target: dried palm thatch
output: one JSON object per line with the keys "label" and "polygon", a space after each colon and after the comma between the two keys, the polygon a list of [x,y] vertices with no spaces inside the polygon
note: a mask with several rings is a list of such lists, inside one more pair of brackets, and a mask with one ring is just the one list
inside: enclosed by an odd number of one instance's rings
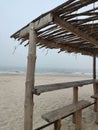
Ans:
{"label": "dried palm thatch", "polygon": [[60,52],[65,51],[69,53],[80,53],[86,55],[94,55],[98,56],[98,0],[69,0],[52,10],[40,16],[18,31],[11,36],[11,38],[14,38],[20,41],[20,44],[24,43],[26,40],[27,42],[26,46],[27,45],[29,41],[29,34],[30,26],[29,26],[32,22],[32,25],[36,32],[37,36],[37,45],[43,47],[53,49],[60,49]]}

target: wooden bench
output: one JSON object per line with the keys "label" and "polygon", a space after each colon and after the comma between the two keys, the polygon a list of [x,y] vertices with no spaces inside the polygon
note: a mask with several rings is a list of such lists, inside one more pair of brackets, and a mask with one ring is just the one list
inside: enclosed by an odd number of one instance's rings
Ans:
{"label": "wooden bench", "polygon": [[76,103],[71,104],[61,108],[55,110],[47,113],[43,115],[42,116],[43,119],[50,123],[53,122],[54,122],[54,130],[60,130],[61,128],[61,119],[62,119],[74,113],[75,113],[76,117],[75,115],[75,118],[76,122],[75,120],[76,125],[74,126],[76,126],[76,130],[82,130],[81,119],[82,121],[82,109],[83,109],[91,105],[91,103],[85,100],[82,100]]}
{"label": "wooden bench", "polygon": [[98,93],[92,96],[91,97],[95,99],[96,109],[96,118],[95,122],[98,126]]}

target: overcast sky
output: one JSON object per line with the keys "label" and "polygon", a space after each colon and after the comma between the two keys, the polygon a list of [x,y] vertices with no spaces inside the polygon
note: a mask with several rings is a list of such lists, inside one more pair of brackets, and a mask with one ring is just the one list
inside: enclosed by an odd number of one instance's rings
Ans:
{"label": "overcast sky", "polygon": [[[28,48],[23,46],[18,46],[19,43],[13,39],[10,38],[10,34],[11,35],[18,30],[40,15],[62,3],[66,1],[64,0],[22,0],[0,0],[0,66],[26,66],[27,58],[27,52]],[[37,49],[37,67],[48,67],[65,68],[80,68],[84,69],[91,68],[92,66],[92,57],[78,55],[72,54],[67,54],[63,52],[58,54],[58,50],[53,50]],[[14,54],[13,53],[16,46],[17,48]],[[97,60],[97,66],[98,64],[98,58]]]}

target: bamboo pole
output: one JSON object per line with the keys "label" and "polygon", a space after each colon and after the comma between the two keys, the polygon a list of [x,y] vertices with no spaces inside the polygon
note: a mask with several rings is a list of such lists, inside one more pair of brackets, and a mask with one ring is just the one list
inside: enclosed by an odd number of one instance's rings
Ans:
{"label": "bamboo pole", "polygon": [[34,86],[34,76],[35,70],[36,54],[36,44],[37,40],[36,39],[36,35],[33,27],[31,23],[30,25],[29,38],[29,43],[28,56],[27,71],[26,77],[25,92],[25,97],[24,112],[24,130],[32,130],[33,128],[33,106],[34,108],[33,99],[34,101],[33,97],[34,99],[33,95],[32,90]]}

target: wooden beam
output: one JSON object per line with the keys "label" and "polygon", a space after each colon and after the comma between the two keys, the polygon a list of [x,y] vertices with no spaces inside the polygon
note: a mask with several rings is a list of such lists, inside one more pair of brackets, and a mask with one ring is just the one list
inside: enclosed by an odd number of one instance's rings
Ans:
{"label": "wooden beam", "polygon": [[65,21],[59,17],[58,16],[54,16],[54,18],[53,18],[55,23],[64,29],[70,32],[71,32],[76,35],[87,41],[88,41],[93,44],[96,45],[98,45],[98,41],[92,37],[87,34],[86,34],[82,31],[79,29],[75,27],[73,26],[75,25],[72,25],[66,21]]}
{"label": "wooden beam", "polygon": [[64,89],[75,87],[78,86],[76,87],[80,87],[84,85],[92,84],[95,83],[93,82],[98,83],[98,80],[84,80],[80,81],[75,81],[71,82],[59,83],[53,84],[43,85],[35,86],[32,91],[33,91],[34,94],[38,95],[42,93],[52,91]]}
{"label": "wooden beam", "polygon": [[69,46],[63,44],[59,44],[55,42],[47,40],[47,39],[38,38],[38,42],[41,43],[43,44],[41,45],[44,45],[50,48],[63,49],[61,50],[66,51],[67,46],[69,49]]}
{"label": "wooden beam", "polygon": [[[22,38],[27,36],[28,34],[29,36],[29,31],[30,29],[28,25],[27,27],[21,30],[19,34],[19,37]],[[28,36],[28,38],[29,38],[29,37]]]}
{"label": "wooden beam", "polygon": [[79,47],[72,47],[68,45],[67,46],[65,41],[65,43],[57,43],[51,40],[49,40],[41,38],[37,38],[38,42],[40,43],[42,43],[38,45],[41,45],[42,44],[42,47],[46,47],[51,49],[55,48],[53,49],[60,49],[60,53],[62,51],[70,51],[71,54],[71,52],[74,53],[79,53],[87,55],[93,55],[93,53],[91,51],[82,49],[80,48],[79,50]]}
{"label": "wooden beam", "polygon": [[27,71],[26,77],[25,96],[24,112],[24,130],[32,130],[33,128],[32,124],[33,120],[33,105],[34,105],[33,101],[33,97],[32,90],[34,87],[34,76],[35,70],[36,54],[36,34],[35,32],[32,24],[30,24],[29,41],[29,45],[28,56]]}
{"label": "wooden beam", "polygon": [[46,26],[50,23],[51,23],[53,18],[51,14],[52,13],[48,13],[48,14],[40,16],[40,18],[34,21],[33,21],[26,26],[15,33],[11,36],[11,38],[15,36],[17,34],[20,36],[18,37],[22,37],[20,38],[25,37],[28,35],[29,35],[29,33],[30,27],[29,29],[30,26],[28,25],[33,24],[33,28],[36,30],[38,30]]}
{"label": "wooden beam", "polygon": [[48,14],[43,17],[42,17],[36,21],[35,21],[33,25],[34,25],[34,29],[37,30],[38,30],[46,26],[50,23],[52,22],[53,18],[52,14],[50,13]]}

